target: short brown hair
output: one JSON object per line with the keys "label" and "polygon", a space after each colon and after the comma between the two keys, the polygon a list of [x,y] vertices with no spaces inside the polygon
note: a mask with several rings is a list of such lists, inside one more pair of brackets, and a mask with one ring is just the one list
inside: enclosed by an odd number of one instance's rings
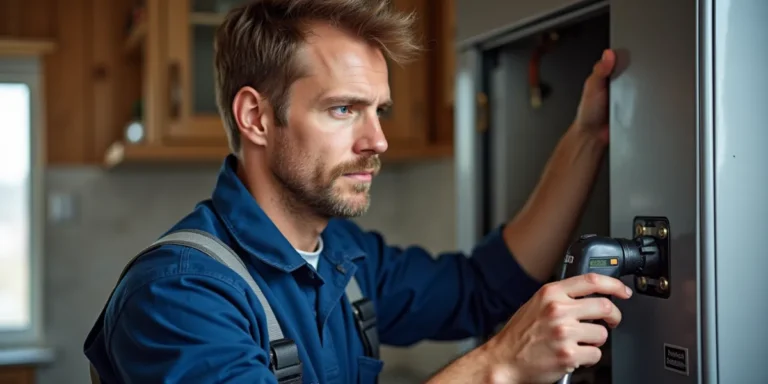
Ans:
{"label": "short brown hair", "polygon": [[278,125],[285,126],[287,118],[287,102],[290,86],[303,75],[294,57],[306,37],[306,22],[311,21],[325,22],[354,34],[380,48],[386,57],[394,63],[401,64],[413,58],[420,49],[412,30],[415,15],[400,13],[392,10],[389,0],[252,0],[232,10],[218,30],[215,43],[215,73],[217,102],[233,153],[239,153],[241,144],[238,128],[232,109],[232,103],[236,94],[242,87],[249,86],[266,96],[275,109],[275,116]]}

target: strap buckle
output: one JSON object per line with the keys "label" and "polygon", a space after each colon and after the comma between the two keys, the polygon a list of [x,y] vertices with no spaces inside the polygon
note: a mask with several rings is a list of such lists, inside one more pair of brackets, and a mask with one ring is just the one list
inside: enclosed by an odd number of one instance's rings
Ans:
{"label": "strap buckle", "polygon": [[296,343],[290,339],[285,338],[276,340],[270,342],[270,369],[273,372],[279,384],[300,384],[302,380],[302,364],[299,355]]}
{"label": "strap buckle", "polygon": [[367,356],[378,359],[379,357],[379,343],[376,312],[374,303],[369,298],[363,298],[351,304],[355,318],[357,327],[360,334],[365,352]]}

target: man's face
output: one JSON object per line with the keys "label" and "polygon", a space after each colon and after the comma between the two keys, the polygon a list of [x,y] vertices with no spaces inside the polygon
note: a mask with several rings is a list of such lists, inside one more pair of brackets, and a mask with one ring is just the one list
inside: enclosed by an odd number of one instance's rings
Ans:
{"label": "man's face", "polygon": [[366,212],[370,201],[369,191],[373,177],[380,171],[379,155],[387,149],[387,143],[379,122],[379,113],[390,105],[390,96],[386,60],[379,50],[341,31],[328,26],[321,25],[315,27],[299,57],[309,76],[302,77],[292,85],[288,103],[287,126],[272,130],[271,144],[268,148],[269,165],[275,177],[286,188],[291,204],[300,203],[297,208],[310,207],[315,213],[324,217],[356,217]]}

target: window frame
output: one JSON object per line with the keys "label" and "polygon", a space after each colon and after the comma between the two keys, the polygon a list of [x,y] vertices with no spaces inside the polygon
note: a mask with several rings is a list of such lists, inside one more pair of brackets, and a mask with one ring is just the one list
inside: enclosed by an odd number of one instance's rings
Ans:
{"label": "window frame", "polygon": [[45,114],[44,97],[42,89],[43,79],[41,58],[35,56],[0,56],[0,83],[22,83],[28,85],[30,97],[30,180],[29,203],[27,209],[30,218],[28,263],[29,269],[29,293],[30,323],[28,329],[8,331],[0,330],[0,347],[27,345],[41,345],[44,340],[44,308],[43,297],[44,283],[43,263],[45,231]]}

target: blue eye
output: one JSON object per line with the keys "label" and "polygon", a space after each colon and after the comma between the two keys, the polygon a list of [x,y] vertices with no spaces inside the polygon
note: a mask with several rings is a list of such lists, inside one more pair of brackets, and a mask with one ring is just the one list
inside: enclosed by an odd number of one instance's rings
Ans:
{"label": "blue eye", "polygon": [[349,106],[338,106],[340,107],[335,107],[331,109],[338,113],[344,115],[348,114],[350,111]]}
{"label": "blue eye", "polygon": [[378,108],[377,111],[377,116],[380,118],[387,118],[389,117],[391,112],[391,108],[387,107],[383,108]]}

